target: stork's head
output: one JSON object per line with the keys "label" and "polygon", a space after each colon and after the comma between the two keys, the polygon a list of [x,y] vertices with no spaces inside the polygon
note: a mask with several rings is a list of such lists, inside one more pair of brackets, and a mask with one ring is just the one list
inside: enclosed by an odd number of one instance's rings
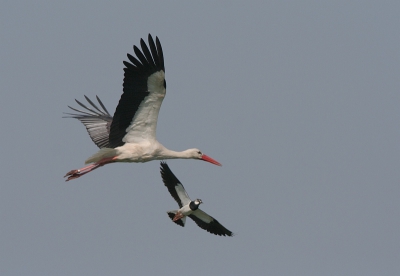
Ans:
{"label": "stork's head", "polygon": [[204,154],[198,149],[191,149],[189,150],[190,154],[190,158],[195,159],[197,159],[205,161],[211,163],[215,165],[222,166],[219,162],[212,158]]}

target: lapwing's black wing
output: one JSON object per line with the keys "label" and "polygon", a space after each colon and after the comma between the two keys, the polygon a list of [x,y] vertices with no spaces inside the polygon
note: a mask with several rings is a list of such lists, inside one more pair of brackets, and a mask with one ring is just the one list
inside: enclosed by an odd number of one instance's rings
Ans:
{"label": "lapwing's black wing", "polygon": [[223,236],[227,235],[228,236],[233,236],[233,233],[222,225],[215,219],[203,211],[199,209],[198,209],[191,214],[189,216],[199,227],[213,234]]}
{"label": "lapwing's black wing", "polygon": [[183,186],[180,182],[172,172],[169,167],[165,162],[160,162],[161,168],[160,167],[161,174],[164,184],[167,188],[172,197],[175,199],[179,206],[179,208],[190,203],[191,201]]}

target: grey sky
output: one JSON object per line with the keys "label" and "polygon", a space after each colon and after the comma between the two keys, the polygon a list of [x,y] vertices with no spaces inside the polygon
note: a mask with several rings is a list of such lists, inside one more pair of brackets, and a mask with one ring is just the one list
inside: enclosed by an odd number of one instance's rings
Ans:
{"label": "grey sky", "polygon": [[[158,1],[85,1],[4,1],[0,10],[1,42],[0,61],[2,152],[0,199],[0,275],[170,275],[174,274],[203,275],[396,275],[400,273],[400,188],[399,184],[400,98],[400,3],[395,1],[229,1],[193,3]],[[159,37],[163,47],[166,67],[167,95],[161,109],[157,132],[158,140],[170,149],[179,150],[195,147],[224,164],[220,167],[194,160],[169,160],[170,168],[182,182],[191,197],[203,199],[202,209],[215,217],[237,235],[232,238],[214,236],[199,228],[190,220],[184,228],[176,226],[165,213],[177,206],[160,179],[159,162],[109,165],[67,184],[62,177],[68,170],[82,166],[85,159],[97,151],[82,125],[76,120],[60,118],[75,99],[82,100],[84,94],[92,98],[98,95],[112,114],[122,93],[123,60],[148,33]]]}

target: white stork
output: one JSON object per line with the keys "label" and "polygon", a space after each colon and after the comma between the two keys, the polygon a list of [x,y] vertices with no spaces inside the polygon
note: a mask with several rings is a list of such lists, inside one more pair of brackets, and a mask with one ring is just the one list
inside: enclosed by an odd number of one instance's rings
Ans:
{"label": "white stork", "polygon": [[234,234],[222,225],[214,218],[209,215],[203,211],[199,209],[199,205],[203,202],[200,198],[193,201],[190,199],[186,191],[181,183],[172,172],[169,167],[165,162],[161,162],[161,174],[164,184],[167,188],[171,195],[175,200],[178,204],[180,209],[166,212],[172,221],[181,226],[184,227],[187,216],[191,218],[199,227],[213,234],[223,236],[231,236]]}
{"label": "white stork", "polygon": [[70,108],[82,114],[70,114],[74,118],[79,119],[86,127],[92,139],[100,148],[98,152],[86,160],[84,164],[90,164],[80,169],[69,171],[65,176],[67,181],[77,178],[103,165],[116,162],[147,162],[153,160],[176,159],[194,159],[206,161],[216,165],[221,166],[219,162],[204,154],[198,149],[190,149],[180,152],[173,151],[166,148],[156,140],[156,128],[159,111],[166,92],[165,69],[162,47],[157,36],[155,43],[150,33],[148,39],[150,50],[142,38],[140,42],[142,51],[138,47],[133,46],[137,59],[128,53],[127,56],[131,63],[124,61],[124,71],[123,92],[113,117],[112,118],[98,98],[102,111],[85,96],[88,101],[97,111],[91,109],[78,102],[86,111]]}

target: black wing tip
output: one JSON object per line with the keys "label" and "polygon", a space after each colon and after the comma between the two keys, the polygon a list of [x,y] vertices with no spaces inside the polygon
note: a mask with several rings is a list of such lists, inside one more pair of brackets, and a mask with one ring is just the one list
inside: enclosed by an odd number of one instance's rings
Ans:
{"label": "black wing tip", "polygon": [[225,236],[232,237],[236,235],[232,232],[228,230],[227,231],[218,233],[214,233],[210,232],[210,233],[220,236]]}
{"label": "black wing tip", "polygon": [[164,173],[166,168],[168,168],[168,166],[166,162],[162,161],[160,161],[160,171],[163,176],[163,172]]}
{"label": "black wing tip", "polygon": [[193,214],[189,215],[189,217],[201,228],[212,234],[219,236],[232,236],[235,234],[229,230],[219,223],[215,218],[211,217],[213,219],[209,222],[206,222],[201,219],[195,215]]}
{"label": "black wing tip", "polygon": [[[140,40],[141,51],[136,45],[133,45],[133,49],[136,55],[136,58],[131,56],[128,52],[128,58],[132,63],[127,62],[125,61],[123,62],[126,68],[130,68],[147,67],[150,71],[153,67],[157,71],[162,70],[165,72],[163,53],[160,41],[157,35],[155,43],[152,36],[149,32],[148,37],[148,45],[142,37]],[[150,51],[148,46],[150,46],[151,51]]]}
{"label": "black wing tip", "polygon": [[166,161],[160,161],[160,167],[161,165],[160,169],[163,170],[165,170],[167,167],[169,170],[169,167]]}
{"label": "black wing tip", "polygon": [[89,105],[86,105],[79,101],[79,100],[75,99],[75,102],[80,106],[84,108],[86,110],[80,110],[67,105],[67,107],[74,111],[79,113],[74,114],[68,113],[64,113],[73,116],[67,118],[78,118],[76,119],[87,117],[103,117],[103,119],[108,120],[112,120],[112,116],[111,116],[98,96],[96,94],[96,98],[102,109],[99,108],[88,96],[84,95],[85,98]]}
{"label": "black wing tip", "polygon": [[210,228],[206,230],[216,235],[225,236],[233,236],[234,234],[234,233],[223,226],[219,221],[214,218],[213,217],[213,221],[210,224]]}
{"label": "black wing tip", "polygon": [[220,228],[218,231],[213,230],[209,230],[207,229],[206,231],[212,234],[219,236],[224,236],[233,237],[235,234],[232,232],[226,229],[221,232],[219,230],[221,230]]}
{"label": "black wing tip", "polygon": [[171,170],[168,165],[165,161],[161,161],[160,164],[160,170],[161,176],[165,186],[169,187],[170,186],[177,186],[175,185],[180,184],[183,186],[179,180],[174,174]]}
{"label": "black wing tip", "polygon": [[162,175],[162,176],[164,180],[164,176],[166,176],[168,174],[172,174],[173,176],[173,174],[167,163],[164,161],[160,161],[160,171]]}
{"label": "black wing tip", "polygon": [[235,235],[234,233],[227,229],[223,226],[220,223],[219,225],[215,225],[207,229],[203,229],[210,233],[219,236],[227,236],[231,237]]}

